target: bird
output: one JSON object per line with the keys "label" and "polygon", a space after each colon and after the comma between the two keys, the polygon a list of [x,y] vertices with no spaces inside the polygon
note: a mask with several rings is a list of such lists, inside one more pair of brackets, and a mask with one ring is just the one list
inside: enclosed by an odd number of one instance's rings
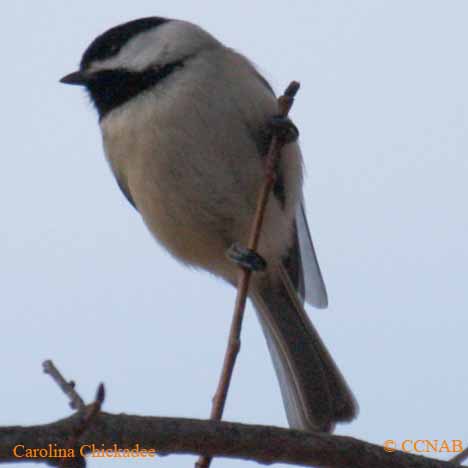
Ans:
{"label": "bird", "polygon": [[328,297],[307,223],[302,189],[303,179],[303,161],[294,123],[278,117],[278,106],[274,91],[268,82],[245,56],[226,46],[203,28],[187,21],[154,16],[133,20],[110,28],[92,41],[82,56],[78,70],[63,77],[61,83],[84,87],[97,112],[105,154],[120,189],[140,215],[155,239],[184,265],[210,272],[236,287],[239,268],[233,257],[226,254],[234,244],[239,246],[238,262],[247,259],[245,247],[254,214],[259,186],[264,179],[266,154],[273,135],[283,135],[284,139],[272,194],[268,201],[258,249],[253,258],[264,262],[263,267],[253,274],[249,290],[275,369],[289,426],[296,429],[332,432],[337,423],[352,421],[358,410],[356,399],[304,309],[304,300],[318,308],[327,308]]}

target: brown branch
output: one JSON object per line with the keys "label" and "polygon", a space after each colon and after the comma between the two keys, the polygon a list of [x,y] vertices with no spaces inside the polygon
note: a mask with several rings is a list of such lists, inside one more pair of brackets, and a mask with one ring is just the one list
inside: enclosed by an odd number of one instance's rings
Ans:
{"label": "brown branch", "polygon": [[[87,407],[83,400],[75,390],[75,384],[73,381],[67,382],[66,380],[51,360],[43,361],[43,369],[45,373],[49,374],[61,389],[70,399],[70,406],[75,409],[79,410],[77,414],[80,417],[78,423],[70,430],[67,441],[62,447],[68,454],[68,450],[74,450],[79,444],[79,440],[87,430],[91,427],[101,410],[105,397],[105,389],[103,383],[99,384],[96,394],[94,402]],[[58,457],[57,463],[59,467],[78,468],[85,466],[85,462],[78,449],[78,455],[71,460],[66,457]]]}
{"label": "brown branch", "polygon": [[85,404],[83,400],[80,396],[75,389],[75,383],[72,381],[68,382],[62,375],[51,360],[47,360],[43,362],[43,371],[50,376],[70,400],[70,406],[72,409],[81,410],[85,408]]}
{"label": "brown branch", "polygon": [[71,468],[75,467],[80,468],[85,466],[85,461],[83,456],[81,456],[79,447],[77,451],[76,449],[79,445],[80,438],[85,434],[94,423],[101,410],[101,408],[105,398],[105,389],[102,383],[98,387],[94,402],[80,412],[81,417],[77,425],[73,429],[68,438],[65,448],[68,450],[76,450],[77,456],[73,460],[71,464],[67,457],[62,457],[59,463],[59,467],[62,468],[66,467]]}
{"label": "brown branch", "polygon": [[[324,466],[338,468],[358,467],[363,468],[456,468],[460,465],[396,451],[391,453],[385,451],[382,447],[349,437],[320,433],[305,432],[274,427],[178,418],[147,417],[118,414],[98,413],[93,423],[79,439],[78,445],[89,451],[93,443],[97,448],[135,449],[137,443],[140,449],[155,449],[157,456],[171,454],[198,454],[202,453],[212,456],[235,458],[254,461],[266,464],[277,462],[306,466]],[[50,424],[30,427],[8,427],[0,428],[0,462],[45,461],[56,463],[57,459],[14,457],[14,447],[19,455],[24,454],[27,448],[48,448],[50,443],[50,453],[67,445],[68,436],[80,422],[80,414],[75,414],[70,417]]]}
{"label": "brown branch", "polygon": [[[251,275],[251,270],[241,267],[239,271],[236,301],[225,355],[217,389],[213,398],[212,408],[210,418],[215,421],[221,421],[236,360],[240,347],[240,340],[241,330]],[[276,178],[276,169],[279,159],[282,142],[273,134],[265,161],[265,178],[258,195],[256,209],[247,247],[252,251],[256,252],[259,242],[264,217],[269,196]],[[278,98],[278,116],[287,117],[295,96],[299,89],[299,83],[294,81],[286,89],[284,95]],[[196,464],[196,468],[208,468],[212,459],[207,456],[201,456]]]}
{"label": "brown branch", "polygon": [[468,458],[468,447],[467,447],[460,453],[453,457],[450,461],[452,463],[459,466]]}

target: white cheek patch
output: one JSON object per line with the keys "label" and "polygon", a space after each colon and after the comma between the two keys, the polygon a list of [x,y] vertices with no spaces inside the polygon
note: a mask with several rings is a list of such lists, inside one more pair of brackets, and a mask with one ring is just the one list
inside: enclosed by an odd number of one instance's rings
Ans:
{"label": "white cheek patch", "polygon": [[164,44],[161,38],[161,33],[160,29],[164,28],[164,25],[152,30],[139,34],[122,47],[118,54],[106,60],[99,60],[92,62],[87,70],[92,73],[104,70],[113,70],[121,68],[136,72],[141,71],[157,61],[164,51]]}
{"label": "white cheek patch", "polygon": [[106,60],[92,62],[87,71],[91,73],[106,70],[124,69],[137,72],[142,71],[154,64],[165,64],[182,59],[210,46],[221,45],[217,40],[197,26],[183,21],[172,20],[151,30],[139,34],[127,42],[121,49],[117,55]]}

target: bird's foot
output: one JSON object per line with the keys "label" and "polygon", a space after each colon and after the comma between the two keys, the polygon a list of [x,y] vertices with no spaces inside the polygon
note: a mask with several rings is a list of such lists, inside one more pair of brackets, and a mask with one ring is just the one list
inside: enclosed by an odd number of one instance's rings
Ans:
{"label": "bird's foot", "polygon": [[291,143],[297,141],[299,134],[299,130],[295,125],[289,118],[280,116],[275,116],[270,119],[270,128],[274,135],[279,139],[285,144]]}
{"label": "bird's foot", "polygon": [[232,261],[238,265],[251,271],[262,271],[266,269],[267,263],[262,256],[261,256],[254,251],[243,246],[239,243],[233,243],[226,252],[227,257]]}

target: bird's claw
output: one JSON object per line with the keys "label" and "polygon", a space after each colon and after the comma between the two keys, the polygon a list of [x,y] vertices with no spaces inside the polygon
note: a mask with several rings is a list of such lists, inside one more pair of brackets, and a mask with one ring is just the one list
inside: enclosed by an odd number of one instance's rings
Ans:
{"label": "bird's claw", "polygon": [[227,257],[232,261],[238,265],[251,271],[262,271],[266,269],[267,263],[264,258],[252,250],[245,247],[238,243],[233,243],[226,252]]}
{"label": "bird's claw", "polygon": [[297,141],[299,134],[299,130],[295,125],[289,118],[280,116],[275,116],[270,119],[270,127],[274,135],[279,139],[285,144],[290,143]]}

